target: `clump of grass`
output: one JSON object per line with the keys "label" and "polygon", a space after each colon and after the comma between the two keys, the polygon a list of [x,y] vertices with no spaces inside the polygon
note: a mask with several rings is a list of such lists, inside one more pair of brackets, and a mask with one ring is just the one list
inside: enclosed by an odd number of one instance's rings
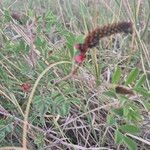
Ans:
{"label": "clump of grass", "polygon": [[[149,134],[149,128],[148,124],[149,120],[150,102],[150,98],[149,71],[150,67],[148,35],[149,35],[149,20],[148,7],[149,2],[134,1],[134,3],[114,0],[109,3],[105,1],[85,1],[75,0],[55,1],[25,1],[21,6],[19,1],[7,1],[1,2],[0,17],[1,15],[0,28],[0,48],[1,50],[0,57],[0,143],[1,149],[80,149],[84,150],[91,149],[136,149],[149,149],[150,143],[148,138]],[[123,35],[114,35],[110,37],[102,39],[96,48],[91,48],[87,53],[86,59],[82,64],[78,65],[74,63],[73,58],[77,54],[73,46],[77,43],[82,43],[86,34],[95,27],[116,21],[128,19],[133,22],[134,33],[133,36]],[[138,22],[142,24],[142,30],[138,30]],[[144,16],[144,21],[140,19],[137,14]],[[119,11],[119,15],[115,14]]]}

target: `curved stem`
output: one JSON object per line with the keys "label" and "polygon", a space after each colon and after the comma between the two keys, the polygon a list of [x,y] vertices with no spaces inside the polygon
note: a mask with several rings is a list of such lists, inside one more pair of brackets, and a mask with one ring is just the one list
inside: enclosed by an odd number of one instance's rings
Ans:
{"label": "curved stem", "polygon": [[28,118],[29,113],[30,109],[30,106],[33,99],[34,94],[38,85],[38,84],[43,76],[53,67],[57,65],[67,63],[71,63],[67,61],[62,61],[60,62],[59,62],[52,64],[45,69],[39,76],[35,82],[35,83],[29,97],[26,108],[24,117],[23,132],[22,140],[23,144],[23,149],[27,149],[27,138],[26,140],[27,136],[27,132]]}

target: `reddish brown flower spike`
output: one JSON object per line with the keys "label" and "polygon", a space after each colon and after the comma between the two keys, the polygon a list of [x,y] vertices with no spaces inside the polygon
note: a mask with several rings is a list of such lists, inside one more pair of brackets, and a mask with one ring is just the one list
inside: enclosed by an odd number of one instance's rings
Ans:
{"label": "reddish brown flower spike", "polygon": [[124,94],[127,94],[133,95],[134,94],[132,90],[126,87],[120,86],[116,86],[115,91],[116,89],[116,93],[122,94],[126,95]]}
{"label": "reddish brown flower spike", "polygon": [[97,28],[90,32],[89,33],[85,38],[83,43],[75,44],[77,45],[73,46],[81,52],[85,52],[84,53],[86,52],[88,48],[92,48],[98,45],[99,44],[99,40],[104,37],[105,37],[118,33],[123,33],[121,32],[127,33],[131,33],[131,35],[133,31],[132,24],[131,22],[118,22],[120,23],[115,23],[106,25],[101,27],[97,27]]}
{"label": "reddish brown flower spike", "polygon": [[23,83],[21,86],[21,90],[26,93],[29,92],[29,91],[31,87],[32,86],[28,83]]}
{"label": "reddish brown flower spike", "polygon": [[76,56],[75,57],[75,61],[79,63],[80,63],[84,60],[86,52],[87,52],[88,48],[92,48],[98,45],[99,44],[99,40],[104,37],[105,37],[118,33],[123,33],[121,32],[127,33],[131,33],[131,35],[133,31],[132,24],[131,22],[118,22],[120,23],[115,23],[106,25],[102,27],[98,27],[87,35],[85,38],[83,43],[75,44],[74,47],[75,49],[79,50],[81,54],[80,54]]}
{"label": "reddish brown flower spike", "polygon": [[132,27],[132,23],[130,22],[118,22],[120,23],[115,23],[106,25],[101,27],[98,27],[87,35],[84,41],[83,45],[85,45],[89,48],[92,48],[98,45],[99,44],[99,40],[104,37],[105,37],[118,33],[123,33],[121,32],[127,33],[131,33],[131,35],[133,31]]}

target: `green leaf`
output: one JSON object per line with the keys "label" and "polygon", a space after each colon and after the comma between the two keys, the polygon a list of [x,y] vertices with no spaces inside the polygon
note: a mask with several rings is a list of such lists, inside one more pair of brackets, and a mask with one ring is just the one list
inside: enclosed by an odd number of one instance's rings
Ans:
{"label": "green leaf", "polygon": [[144,96],[145,97],[150,97],[150,91],[149,91],[146,89],[141,87],[137,87],[133,89],[135,90],[135,91],[140,94]]}
{"label": "green leaf", "polygon": [[74,104],[77,105],[81,105],[81,100],[77,98],[70,98],[72,99],[68,99]]}
{"label": "green leaf", "polygon": [[34,139],[34,142],[38,148],[36,149],[41,150],[42,150],[44,146],[44,134],[42,133],[37,133],[37,134]]}
{"label": "green leaf", "polygon": [[144,73],[139,80],[138,79],[134,87],[135,88],[139,87],[145,82],[146,78],[146,75]]}
{"label": "green leaf", "polygon": [[112,76],[112,83],[117,84],[118,83],[121,76],[121,69],[117,67],[113,75]]}
{"label": "green leaf", "polygon": [[133,125],[123,125],[118,128],[121,129],[123,132],[128,133],[134,134],[139,132],[140,131],[139,128]]}
{"label": "green leaf", "polygon": [[148,111],[150,111],[150,103],[148,102],[143,102],[144,106],[147,110]]}
{"label": "green leaf", "polygon": [[3,131],[1,131],[0,134],[0,142],[4,140],[5,136],[5,132]]}
{"label": "green leaf", "polygon": [[116,98],[116,93],[112,90],[107,90],[109,91],[105,91],[103,94],[109,97]]}
{"label": "green leaf", "polygon": [[8,124],[5,128],[5,132],[8,133],[12,132],[13,129],[13,125],[12,124]]}
{"label": "green leaf", "polygon": [[54,25],[52,24],[57,22],[57,18],[56,17],[53,13],[52,11],[49,11],[45,13],[44,18],[47,24],[48,21],[49,23],[50,21],[51,25]]}
{"label": "green leaf", "polygon": [[111,125],[115,125],[116,121],[113,117],[112,115],[108,115],[107,117],[107,121],[108,125],[113,126]]}
{"label": "green leaf", "polygon": [[52,103],[52,101],[49,95],[48,95],[44,98],[43,98],[40,96],[35,96],[34,99],[33,103],[36,110],[41,116],[45,114],[48,110],[50,106]]}
{"label": "green leaf", "polygon": [[127,117],[129,113],[129,108],[127,106],[123,108],[123,116]]}
{"label": "green leaf", "polygon": [[4,80],[7,84],[8,79],[8,75],[4,72],[6,71],[1,68],[3,67],[0,67],[0,76],[1,80]]}
{"label": "green leaf", "polygon": [[129,150],[137,150],[137,147],[135,142],[131,139],[125,136],[123,138],[124,143],[126,144]]}
{"label": "green leaf", "polygon": [[132,106],[127,106],[123,108],[123,116],[129,121],[140,121],[141,119],[141,117],[138,111],[138,109],[134,108],[132,107],[134,106],[130,107]]}
{"label": "green leaf", "polygon": [[121,116],[122,118],[123,114],[123,108],[118,108],[111,110],[117,115]]}
{"label": "green leaf", "polygon": [[11,17],[10,12],[8,10],[4,10],[4,14],[6,21],[11,21],[12,20]]}
{"label": "green leaf", "polygon": [[123,95],[118,95],[118,99],[120,103],[120,106],[123,106],[124,108],[124,106],[128,100],[128,98]]}
{"label": "green leaf", "polygon": [[115,132],[115,143],[117,144],[121,144],[123,141],[124,135],[122,133],[117,130]]}
{"label": "green leaf", "polygon": [[67,115],[69,111],[70,105],[69,103],[63,103],[61,106],[60,110],[59,108],[59,113],[62,117],[63,116]]}
{"label": "green leaf", "polygon": [[56,105],[60,105],[64,103],[65,99],[64,99],[63,95],[58,94],[57,97],[56,95],[54,102],[55,100]]}
{"label": "green leaf", "polygon": [[69,33],[65,36],[66,42],[66,46],[70,53],[71,57],[73,57],[74,53],[73,45],[75,44],[75,35],[73,33]]}
{"label": "green leaf", "polygon": [[40,48],[44,49],[46,45],[46,43],[44,39],[40,37],[37,37],[34,42],[37,48],[40,49]]}
{"label": "green leaf", "polygon": [[127,85],[133,82],[136,78],[139,72],[137,68],[136,68],[132,70],[128,75],[126,79],[125,85]]}
{"label": "green leaf", "polygon": [[30,9],[28,9],[28,16],[33,17],[34,15],[34,11]]}
{"label": "green leaf", "polygon": [[78,36],[77,36],[74,34],[70,32],[68,32],[65,36],[66,42],[66,46],[69,51],[71,55],[72,58],[77,51],[78,53],[78,50],[74,51],[74,47],[73,49],[74,44],[83,42],[84,37],[82,36],[84,35]]}

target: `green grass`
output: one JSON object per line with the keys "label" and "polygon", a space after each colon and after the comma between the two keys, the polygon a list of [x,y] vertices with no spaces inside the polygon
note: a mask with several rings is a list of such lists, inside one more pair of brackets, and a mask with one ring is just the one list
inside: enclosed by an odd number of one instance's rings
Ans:
{"label": "green grass", "polygon": [[[145,1],[139,0],[129,1],[113,0],[108,2],[104,0],[99,1],[81,0],[62,0],[54,1],[50,0],[24,1],[14,1],[6,0],[0,3],[0,106],[0,150],[11,149],[28,149],[32,150],[36,149],[40,150],[47,149],[81,149],[85,150],[90,149],[126,149],[133,150],[150,148],[149,133],[146,132],[149,130],[150,92],[150,45],[149,41],[150,33],[150,4],[149,0]],[[118,34],[101,40],[99,46],[88,51],[86,59],[81,66],[77,66],[74,62],[73,58],[77,52],[73,47],[74,44],[82,42],[86,34],[95,27],[123,20],[132,20],[135,33],[131,35]],[[10,14],[15,13],[19,19],[14,19]],[[115,45],[114,40],[119,43],[119,49]],[[75,74],[70,73],[76,68]],[[127,92],[132,94],[124,94]]]}

